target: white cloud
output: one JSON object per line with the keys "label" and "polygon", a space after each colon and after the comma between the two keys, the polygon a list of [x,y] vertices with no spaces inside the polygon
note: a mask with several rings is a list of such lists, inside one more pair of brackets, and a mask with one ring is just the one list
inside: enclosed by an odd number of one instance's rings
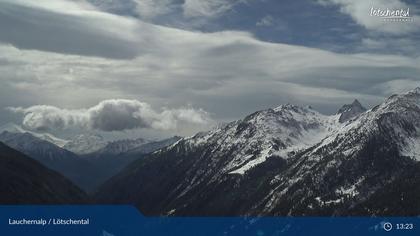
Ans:
{"label": "white cloud", "polygon": [[[0,26],[0,36],[7,44],[0,45],[0,107],[13,106],[30,107],[35,104],[49,104],[56,107],[67,107],[70,112],[82,107],[92,107],[104,100],[115,97],[142,101],[153,107],[181,107],[185,104],[203,108],[219,120],[234,119],[255,111],[287,102],[314,105],[322,111],[330,112],[352,98],[358,98],[371,104],[381,101],[387,90],[373,89],[383,84],[403,79],[418,81],[420,59],[406,56],[367,54],[341,54],[313,48],[276,43],[269,43],[258,40],[246,32],[229,31],[210,33],[194,32],[155,25],[106,13],[83,9],[77,14],[69,15],[65,9],[53,9],[43,13],[41,18],[30,17],[39,13],[36,7],[26,8],[16,3],[12,8],[35,21],[28,31],[28,22],[22,25],[19,17],[8,18],[8,27]],[[180,127],[186,112],[165,110],[155,111],[160,119],[151,123],[156,130],[171,127],[173,119],[178,120]],[[59,24],[60,32],[68,32],[63,35],[55,35],[57,28],[50,25],[64,19],[72,24]],[[108,40],[114,29],[120,40]],[[16,37],[7,38],[9,29],[16,31]],[[0,16],[7,16],[8,11],[3,12],[0,6]],[[42,127],[44,123],[35,123],[31,126]],[[57,48],[51,48],[51,42],[57,43]],[[61,121],[57,123],[52,119],[52,124],[67,123]],[[103,42],[111,42],[109,48]],[[116,57],[111,55],[125,55],[125,57]],[[105,34],[95,32],[110,32]]]}
{"label": "white cloud", "polygon": [[259,20],[256,24],[256,26],[271,26],[275,24],[275,19],[270,15],[266,15],[268,16],[265,16]]}
{"label": "white cloud", "polygon": [[[352,17],[353,20],[360,25],[373,32],[381,32],[385,33],[394,34],[410,33],[419,30],[418,16],[414,15],[416,11],[415,7],[407,4],[400,0],[318,0],[318,3],[326,5],[337,5],[342,13],[346,14]],[[413,22],[388,22],[384,21],[379,17],[371,16],[371,9],[373,6],[376,9],[380,8],[384,10],[388,9],[393,10],[405,9],[410,8],[411,14],[413,18]]]}
{"label": "white cloud", "polygon": [[141,17],[147,19],[157,17],[162,15],[167,14],[173,11],[175,7],[173,1],[174,0],[134,0],[137,4],[136,9],[139,13]]}
{"label": "white cloud", "polygon": [[369,38],[365,38],[363,39],[362,40],[362,46],[371,49],[380,49],[385,47],[386,45],[387,44],[383,41],[381,41]]}
{"label": "white cloud", "polygon": [[160,112],[153,109],[149,104],[135,100],[113,99],[115,100],[106,100],[101,102],[97,105],[87,109],[78,109],[72,110],[59,108],[54,106],[42,105],[31,106],[27,108],[17,107],[8,108],[9,110],[16,113],[23,114],[23,125],[27,128],[34,130],[50,130],[83,129],[87,129],[105,131],[121,131],[140,128],[167,130],[176,129],[179,122],[198,124],[207,124],[211,123],[208,113],[201,109],[194,109],[191,107],[176,109],[164,109]]}
{"label": "white cloud", "polygon": [[[172,0],[116,0],[86,0],[99,9],[103,11],[118,14],[125,15],[129,15],[138,17],[142,19],[149,20],[173,12],[177,7],[176,1]],[[74,0],[72,1],[78,1]]]}
{"label": "white cloud", "polygon": [[285,21],[279,18],[274,17],[271,15],[266,15],[258,21],[257,20],[256,26],[261,27],[266,27],[270,29],[270,30],[283,31],[287,30],[289,27],[288,23]]}
{"label": "white cloud", "polygon": [[237,4],[244,1],[238,0],[227,1],[225,0],[185,0],[184,5],[183,3],[184,15],[187,17],[216,17],[230,10]]}
{"label": "white cloud", "polygon": [[[162,16],[170,16],[170,19],[177,22],[170,22],[174,25],[199,25],[211,19],[227,13],[233,9],[236,5],[248,1],[246,0],[186,0],[182,1],[178,0],[117,0],[119,1],[111,0],[86,0],[88,1],[102,11],[123,15],[131,15],[150,22],[160,22]],[[200,20],[200,24],[196,22]]]}
{"label": "white cloud", "polygon": [[383,93],[388,94],[398,94],[403,93],[418,87],[420,85],[418,80],[406,79],[397,79],[399,80],[395,80],[383,83],[377,85],[372,89],[375,89]]}
{"label": "white cloud", "polygon": [[361,44],[359,50],[362,51],[373,51],[377,50],[381,52],[388,52],[388,54],[395,53],[406,55],[413,55],[413,57],[420,55],[420,51],[418,49],[418,42],[415,38],[407,37],[369,37],[361,39]]}

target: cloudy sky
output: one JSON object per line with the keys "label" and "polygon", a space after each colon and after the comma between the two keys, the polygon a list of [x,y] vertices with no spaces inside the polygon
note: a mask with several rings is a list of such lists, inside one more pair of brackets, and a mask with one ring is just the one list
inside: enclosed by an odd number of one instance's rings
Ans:
{"label": "cloudy sky", "polygon": [[[0,125],[10,122],[21,124],[30,129],[59,133],[71,130],[85,130],[109,133],[130,132],[145,136],[189,135],[220,123],[240,118],[252,112],[285,103],[309,105],[324,113],[333,113],[343,104],[357,98],[368,107],[378,103],[391,94],[408,90],[420,85],[420,2],[413,0],[161,0],[0,0],[0,110]],[[409,9],[409,22],[391,22],[370,14],[372,7],[376,9]]]}

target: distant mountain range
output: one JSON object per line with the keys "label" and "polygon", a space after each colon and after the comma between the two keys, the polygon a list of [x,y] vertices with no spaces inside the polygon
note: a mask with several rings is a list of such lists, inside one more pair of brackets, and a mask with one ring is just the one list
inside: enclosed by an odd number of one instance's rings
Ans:
{"label": "distant mountain range", "polygon": [[135,204],[146,215],[211,216],[254,215],[288,216],[333,215],[420,215],[420,87],[407,93],[393,96],[368,111],[356,100],[352,104],[344,105],[335,115],[327,116],[319,113],[309,107],[283,105],[276,108],[256,112],[246,117],[210,131],[186,138],[150,154],[130,164],[100,188],[95,197],[99,203]]}
{"label": "distant mountain range", "polygon": [[82,134],[78,135],[72,139],[67,141],[63,148],[75,153],[79,155],[82,155],[92,153],[97,151],[103,148],[107,145],[108,142],[104,140],[102,136],[94,134]]}
{"label": "distant mountain range", "polygon": [[47,133],[43,133],[35,132],[28,130],[25,129],[20,126],[13,123],[8,123],[1,126],[0,127],[0,133],[6,131],[10,133],[16,133],[14,134],[24,133],[28,133],[42,140],[44,140],[53,144],[59,147],[62,147],[66,145],[69,141],[69,140],[59,138],[54,136],[54,135]]}
{"label": "distant mountain range", "polygon": [[3,132],[0,133],[0,141],[13,148],[38,161],[47,167],[57,171],[68,178],[81,188],[88,192],[92,192],[106,180],[114,175],[129,163],[147,154],[163,147],[177,141],[179,138],[176,137],[159,141],[150,141],[142,139],[132,140],[122,140],[111,142],[105,142],[101,136],[88,134],[76,136],[73,140],[60,139],[50,134],[44,133],[39,133],[28,131],[16,125],[9,124],[2,127]]}
{"label": "distant mountain range", "polygon": [[87,195],[67,179],[60,174],[45,167],[37,161],[32,159],[17,151],[1,143],[0,144],[0,204],[80,204],[89,202]]}
{"label": "distant mountain range", "polygon": [[176,136],[174,137],[158,141],[150,141],[142,139],[128,140],[130,139],[111,142],[101,149],[95,152],[81,156],[86,160],[94,164],[96,172],[101,171],[94,179],[95,180],[94,187],[89,189],[94,190],[102,184],[109,178],[116,174],[130,163],[145,156],[146,155],[174,143],[181,138]]}
{"label": "distant mountain range", "polygon": [[83,189],[87,190],[93,187],[93,180],[95,175],[102,171],[95,168],[94,164],[80,157],[74,153],[39,138],[30,133],[10,133],[9,131],[5,131],[0,134],[0,141],[13,148],[38,161],[47,167],[57,171],[71,180]]}

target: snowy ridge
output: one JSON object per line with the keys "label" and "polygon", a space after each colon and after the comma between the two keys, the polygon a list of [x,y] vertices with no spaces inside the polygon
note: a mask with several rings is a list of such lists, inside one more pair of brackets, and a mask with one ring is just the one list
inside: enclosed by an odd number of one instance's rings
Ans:
{"label": "snowy ridge", "polygon": [[341,115],[340,116],[338,121],[342,123],[349,120],[352,118],[357,116],[362,113],[366,111],[366,108],[363,107],[360,102],[356,99],[357,100],[354,100],[352,104],[346,104],[341,107],[338,111],[337,114]]}
{"label": "snowy ridge", "polygon": [[[210,146],[213,158],[221,157],[227,153],[231,153],[230,159],[216,176],[227,174],[235,174],[244,175],[250,170],[262,164],[270,157],[277,157],[287,159],[300,157],[306,164],[298,162],[287,171],[276,176],[272,179],[273,191],[264,199],[268,200],[263,209],[268,212],[272,211],[279,201],[293,186],[301,183],[305,177],[313,176],[313,169],[317,167],[319,162],[324,161],[326,170],[335,168],[343,163],[345,159],[355,156],[366,147],[366,143],[374,136],[383,136],[383,129],[387,130],[390,141],[399,145],[401,155],[409,156],[414,160],[420,161],[420,89],[416,89],[405,94],[392,96],[383,103],[372,109],[364,112],[354,113],[344,121],[340,121],[341,113],[329,116],[323,115],[307,107],[301,107],[288,104],[255,113],[241,120],[236,121],[218,129],[196,135],[185,140],[190,149],[202,146]],[[347,196],[356,197],[363,191],[357,188],[363,185],[364,177],[358,177],[345,185],[336,187],[336,199],[322,198],[323,204],[337,204],[343,201]],[[323,159],[329,156],[342,156],[327,161]],[[407,130],[407,123],[415,126]],[[319,178],[323,178],[327,172],[322,172]],[[357,100],[357,107],[362,107]],[[342,112],[348,112],[350,108]],[[184,193],[192,187],[191,185]]]}
{"label": "snowy ridge", "polygon": [[107,145],[108,141],[107,143],[102,136],[94,134],[82,134],[75,137],[67,143],[62,147],[64,148],[79,155],[92,153],[99,150],[103,148]]}
{"label": "snowy ridge", "polygon": [[243,119],[230,123],[223,127],[211,131],[207,133],[201,133],[186,139],[186,143],[192,148],[211,143],[214,148],[212,151],[214,155],[223,155],[227,152],[233,151],[231,160],[222,171],[232,174],[243,174],[248,170],[262,163],[270,156],[277,156],[286,159],[293,155],[297,152],[305,149],[319,142],[328,136],[336,127],[341,125],[338,121],[338,116],[325,116],[313,110],[309,107],[303,107],[287,104],[275,108],[257,112]]}
{"label": "snowy ridge", "polygon": [[[360,112],[361,105],[358,101],[346,107],[334,115],[328,116],[320,114],[309,107],[301,107],[288,104],[275,108],[256,112],[244,118],[206,132],[182,139],[172,145],[152,154],[144,159],[131,165],[98,193],[105,202],[133,203],[147,214],[156,215],[168,214],[179,215],[275,215],[287,216],[330,215],[369,215],[392,214],[400,212],[401,206],[411,206],[416,205],[420,196],[418,190],[420,163],[420,87],[407,93],[390,97],[381,104],[369,110]],[[403,190],[395,187],[403,183],[405,179],[409,179]],[[417,215],[420,209],[412,211],[410,207],[403,209]],[[399,191],[412,195],[403,199]],[[125,183],[134,181],[139,184],[134,187]],[[154,170],[164,171],[165,175],[157,175]],[[393,204],[397,202],[409,201],[404,204]],[[118,188],[118,193],[113,192],[114,188]],[[346,118],[339,120],[347,112]]]}
{"label": "snowy ridge", "polygon": [[68,140],[66,139],[59,138],[49,133],[43,133],[31,131],[13,123],[8,123],[0,127],[0,134],[4,132],[9,132],[6,136],[13,134],[29,134],[37,138],[48,142],[56,146],[77,154],[82,155],[92,154],[101,155],[103,154],[108,155],[117,155],[125,153],[148,153],[166,146],[171,145],[175,142],[179,141],[182,137],[175,136],[167,139],[154,141],[141,138],[133,139],[126,139],[111,141],[107,141],[101,136],[97,134],[80,134]]}
{"label": "snowy ridge", "polygon": [[61,148],[65,146],[69,141],[69,140],[62,139],[54,136],[54,135],[47,133],[41,133],[30,131],[25,129],[20,126],[13,123],[8,123],[0,127],[0,133],[6,131],[7,131],[11,133],[28,133],[40,139],[47,141],[56,145]]}
{"label": "snowy ridge", "polygon": [[[272,182],[275,188],[266,198],[269,202],[264,205],[265,212],[270,212],[294,185],[301,183],[304,178],[314,178],[314,170],[318,168],[319,162],[323,162],[324,171],[320,173],[317,178],[321,179],[325,178],[329,170],[333,170],[347,161],[364,154],[360,154],[367,146],[371,140],[377,140],[379,136],[382,141],[390,144],[382,144],[374,149],[380,150],[386,147],[392,149],[395,145],[398,149],[401,156],[407,156],[416,161],[420,161],[420,89],[416,89],[407,93],[399,95],[394,95],[389,98],[383,103],[345,122],[341,125],[335,126],[331,133],[319,143],[310,148],[301,155],[300,160],[305,160],[304,165],[300,161],[298,170],[292,168],[284,173],[277,175]],[[372,188],[368,194],[366,190],[362,190],[365,185],[366,176],[355,176],[354,179],[347,177],[348,184],[336,187],[335,193],[336,197],[324,197],[316,196],[315,199],[322,205],[338,204],[343,202],[345,198],[365,198],[372,194],[373,190]]]}

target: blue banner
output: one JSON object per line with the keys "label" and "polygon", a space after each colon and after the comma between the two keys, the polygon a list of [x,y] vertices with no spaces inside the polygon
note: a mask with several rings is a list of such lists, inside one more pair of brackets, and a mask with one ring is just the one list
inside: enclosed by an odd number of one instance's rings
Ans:
{"label": "blue banner", "polygon": [[387,218],[379,217],[146,217],[140,214],[137,209],[131,206],[105,206],[94,205],[90,206],[0,206],[0,235],[13,236],[18,235],[31,236],[29,235],[62,236],[68,235],[77,236],[87,235],[92,236],[137,236],[141,235],[164,236],[234,236],[248,236],[305,235],[333,235],[348,236],[379,235],[420,235],[420,218],[402,217],[391,217]]}

